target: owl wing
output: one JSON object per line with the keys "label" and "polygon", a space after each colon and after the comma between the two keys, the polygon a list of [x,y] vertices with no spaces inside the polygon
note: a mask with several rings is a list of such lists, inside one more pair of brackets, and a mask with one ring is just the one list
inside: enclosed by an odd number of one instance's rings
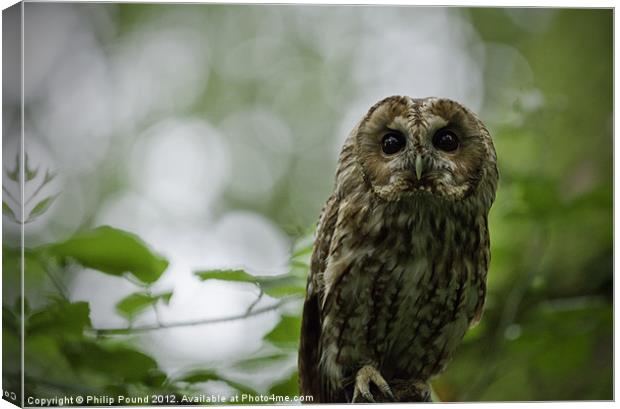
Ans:
{"label": "owl wing", "polygon": [[482,262],[475,276],[475,284],[478,289],[478,301],[476,305],[473,317],[470,318],[470,327],[477,325],[482,318],[486,296],[486,285],[488,269],[490,262],[490,241],[488,227],[488,223],[485,218],[485,222],[481,230],[483,239],[480,246],[481,250],[481,255],[480,255]]}
{"label": "owl wing", "polygon": [[470,318],[469,326],[470,328],[476,326],[480,321],[482,317],[483,313],[486,296],[486,277],[487,271],[485,270],[478,273],[477,281],[475,281],[478,287],[478,301],[475,308],[474,314],[472,318]]}
{"label": "owl wing", "polygon": [[302,318],[300,344],[298,360],[300,391],[301,395],[312,395],[315,403],[323,402],[327,400],[319,372],[320,350],[319,346],[322,324],[321,301],[323,297],[323,274],[325,270],[331,242],[335,228],[338,214],[339,200],[335,193],[328,200],[320,216],[312,255]]}
{"label": "owl wing", "polygon": [[486,294],[486,285],[483,281],[478,289],[479,295],[479,300],[475,308],[474,314],[472,318],[470,318],[469,327],[471,328],[476,326],[480,321],[482,317],[483,313],[484,306]]}

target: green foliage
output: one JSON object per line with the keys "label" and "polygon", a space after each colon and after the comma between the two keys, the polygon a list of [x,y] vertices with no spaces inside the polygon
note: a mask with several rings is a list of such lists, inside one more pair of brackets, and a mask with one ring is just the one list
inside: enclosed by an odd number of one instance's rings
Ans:
{"label": "green foliage", "polygon": [[36,179],[39,174],[39,169],[34,169],[30,167],[28,154],[26,152],[23,171],[24,171],[23,185],[28,186],[32,186],[33,184],[37,186],[29,196],[25,198],[23,205],[24,210],[35,198],[39,201],[28,211],[28,217],[22,220],[17,217],[17,210],[23,207],[19,195],[21,182],[20,167],[21,160],[20,155],[16,155],[14,168],[12,170],[4,168],[4,172],[7,179],[15,183],[3,183],[3,215],[7,216],[13,223],[30,223],[34,221],[48,210],[59,194],[55,194],[47,196],[42,199],[40,193],[56,176],[57,174],[47,169],[41,181],[37,184]]}
{"label": "green foliage", "polygon": [[29,165],[29,157],[26,153],[25,158],[24,172],[25,180],[26,182],[30,181],[36,178],[36,177],[38,173],[38,169],[32,169]]}
{"label": "green foliage", "polygon": [[297,371],[293,371],[290,377],[286,378],[282,381],[278,382],[271,386],[269,390],[269,394],[274,394],[278,396],[291,396],[298,395],[298,386],[299,384]]}
{"label": "green foliage", "polygon": [[195,383],[200,383],[210,381],[220,381],[225,383],[231,387],[242,393],[254,395],[258,393],[253,389],[247,386],[229,379],[219,374],[215,371],[205,370],[197,371],[185,375],[179,379],[180,382]]}
{"label": "green foliage", "polygon": [[30,314],[26,322],[25,331],[28,336],[38,336],[52,333],[56,331],[64,337],[68,338],[81,337],[85,328],[90,327],[89,306],[86,302],[70,303],[62,299],[57,299],[46,307]]}
{"label": "green foliage", "polygon": [[232,366],[234,369],[238,369],[246,371],[254,371],[262,369],[266,367],[275,363],[279,363],[283,361],[291,355],[286,352],[278,352],[272,354],[256,357],[254,357],[235,362]]}
{"label": "green foliage", "polygon": [[15,214],[8,204],[6,202],[2,202],[2,209],[3,215],[4,215],[8,216],[11,220],[15,221],[17,220]]}
{"label": "green foliage", "polygon": [[266,294],[275,297],[280,297],[297,294],[303,294],[305,290],[305,281],[303,278],[289,274],[277,276],[254,276],[249,274],[242,270],[212,270],[197,272],[196,275],[203,280],[212,280],[210,279],[238,282],[251,283],[255,285]]}
{"label": "green foliage", "polygon": [[27,390],[39,396],[45,396],[55,390],[60,392],[109,393],[120,388],[129,395],[127,386],[133,384],[151,388],[158,388],[163,386],[167,379],[166,375],[158,369],[157,363],[147,355],[129,346],[97,339],[88,335],[92,327],[89,317],[89,308],[85,302],[71,303],[61,299],[55,299],[47,306],[30,314],[26,322],[26,339],[25,350]]}
{"label": "green foliage", "polygon": [[299,316],[295,316],[283,315],[278,325],[265,336],[264,339],[281,348],[296,350],[298,345],[301,326]]}
{"label": "green foliage", "polygon": [[137,315],[158,302],[161,301],[165,304],[169,303],[172,296],[172,292],[166,292],[154,295],[146,292],[139,292],[128,295],[116,304],[116,309],[119,314],[129,320],[131,320]]}
{"label": "green foliage", "polygon": [[[35,396],[49,397],[59,393],[121,394],[127,396],[140,396],[144,393],[165,391],[172,394],[192,393],[194,384],[212,381],[223,382],[240,393],[257,394],[256,390],[213,369],[200,369],[171,378],[162,371],[154,359],[125,342],[98,337],[100,331],[91,325],[89,304],[85,302],[71,302],[63,296],[62,285],[56,276],[58,269],[69,271],[73,265],[94,269],[102,273],[123,277],[143,286],[144,290],[130,294],[117,303],[116,308],[119,315],[131,321],[143,312],[159,303],[168,304],[173,296],[172,291],[154,293],[151,288],[168,265],[168,261],[155,253],[135,235],[107,226],[81,232],[63,242],[29,249],[25,252],[27,276],[39,282],[49,282],[56,291],[36,309],[29,308],[29,303],[25,299],[26,363],[26,390]],[[281,322],[265,337],[266,341],[282,350],[268,355],[239,360],[230,364],[231,368],[247,370],[260,368],[270,363],[277,364],[295,356],[299,331],[299,317],[283,316]],[[196,273],[203,280],[214,279],[253,284],[272,297],[298,297],[303,290],[303,279],[298,275],[255,277],[242,270],[218,270]],[[21,299],[17,298],[12,306],[3,305],[4,345],[17,347],[20,322]],[[19,252],[5,246],[3,261],[5,271],[10,271],[17,278],[19,274]],[[4,373],[9,377],[15,377],[19,368],[7,365]],[[298,260],[296,267],[290,268],[298,273],[302,267]],[[294,395],[298,392],[291,387],[287,394]]]}
{"label": "green foliage", "polygon": [[49,196],[43,199],[34,206],[30,213],[29,218],[32,222],[35,218],[43,214],[51,205],[57,197],[59,195],[52,195],[54,196]]}
{"label": "green foliage", "polygon": [[[148,386],[161,387],[166,380],[166,376],[159,370],[156,362],[149,356],[126,346],[87,341],[63,345],[63,351],[73,369],[79,372],[83,371],[87,373],[92,372],[104,374],[118,384],[129,383],[141,383]],[[97,357],[97,366],[93,367],[93,357]]]}
{"label": "green foliage", "polygon": [[20,156],[18,153],[15,157],[15,164],[13,169],[11,170],[5,170],[7,177],[11,180],[15,182],[19,182],[20,162]]}
{"label": "green foliage", "polygon": [[73,259],[85,267],[95,269],[107,274],[121,276],[126,273],[130,273],[140,281],[146,284],[151,284],[158,279],[168,266],[168,261],[152,252],[138,237],[133,234],[107,226],[102,226],[90,231],[79,234],[64,242],[50,246],[49,250],[57,257]]}

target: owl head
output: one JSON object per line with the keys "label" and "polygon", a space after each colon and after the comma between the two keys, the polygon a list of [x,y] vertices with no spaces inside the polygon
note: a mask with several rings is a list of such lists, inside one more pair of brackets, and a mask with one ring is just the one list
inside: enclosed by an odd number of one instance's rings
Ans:
{"label": "owl head", "polygon": [[356,127],[345,144],[344,154],[353,159],[364,180],[376,195],[385,200],[406,200],[412,197],[420,196],[453,202],[475,197],[486,201],[489,208],[494,198],[498,176],[494,146],[486,128],[476,115],[457,102],[442,98],[415,99],[403,96],[393,96],[385,99],[374,105]]}

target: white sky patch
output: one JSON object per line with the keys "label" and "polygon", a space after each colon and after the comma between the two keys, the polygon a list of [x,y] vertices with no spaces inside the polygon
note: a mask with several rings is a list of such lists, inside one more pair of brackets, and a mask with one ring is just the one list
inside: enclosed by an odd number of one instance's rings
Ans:
{"label": "white sky patch", "polygon": [[231,165],[227,148],[218,132],[207,123],[197,119],[178,119],[176,120],[166,120],[153,126],[142,135],[134,146],[130,157],[131,171],[131,181],[136,191],[146,196],[165,211],[165,218],[195,220],[206,216],[210,207],[220,196],[227,182]]}

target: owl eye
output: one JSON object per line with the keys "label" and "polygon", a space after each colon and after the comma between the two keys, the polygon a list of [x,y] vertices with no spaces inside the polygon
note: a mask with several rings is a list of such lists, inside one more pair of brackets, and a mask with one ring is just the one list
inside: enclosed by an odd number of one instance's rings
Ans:
{"label": "owl eye", "polygon": [[432,142],[435,147],[440,150],[448,152],[451,152],[457,149],[459,145],[459,141],[455,133],[447,129],[441,129],[434,134]]}
{"label": "owl eye", "polygon": [[400,151],[404,148],[406,144],[406,140],[404,136],[400,133],[396,132],[390,132],[383,136],[382,143],[382,149],[385,154],[390,155],[394,154]]}

